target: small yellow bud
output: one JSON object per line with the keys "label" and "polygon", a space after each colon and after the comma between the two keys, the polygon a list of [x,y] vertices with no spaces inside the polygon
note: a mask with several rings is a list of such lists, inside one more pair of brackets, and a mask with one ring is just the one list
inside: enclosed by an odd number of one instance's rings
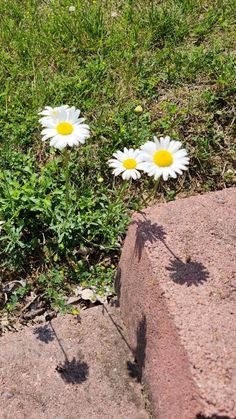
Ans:
{"label": "small yellow bud", "polygon": [[103,177],[99,177],[97,180],[99,184],[100,183],[104,182],[104,178]]}
{"label": "small yellow bud", "polygon": [[134,111],[137,115],[141,115],[143,111],[143,109],[141,105],[138,105],[134,110]]}

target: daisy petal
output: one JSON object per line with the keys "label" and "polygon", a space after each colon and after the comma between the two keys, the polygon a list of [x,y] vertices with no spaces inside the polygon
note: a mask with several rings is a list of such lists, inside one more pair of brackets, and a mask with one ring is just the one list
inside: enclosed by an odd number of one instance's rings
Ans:
{"label": "daisy petal", "polygon": [[90,137],[90,129],[88,124],[84,124],[85,118],[79,118],[80,110],[75,108],[73,105],[70,109],[68,105],[62,105],[62,106],[54,108],[47,106],[40,114],[44,116],[38,121],[45,127],[42,131],[42,136],[43,141],[50,139],[50,145],[61,150],[62,149],[67,146],[71,147],[76,146],[80,143],[84,143],[86,139]]}

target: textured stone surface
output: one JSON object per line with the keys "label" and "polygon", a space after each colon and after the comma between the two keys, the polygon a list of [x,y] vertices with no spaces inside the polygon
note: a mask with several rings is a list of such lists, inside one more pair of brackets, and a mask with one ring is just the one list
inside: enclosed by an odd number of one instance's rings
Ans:
{"label": "textured stone surface", "polygon": [[129,376],[129,370],[127,366],[134,365],[131,353],[125,341],[123,326],[120,320],[118,310],[108,307],[109,313],[100,306],[81,313],[81,324],[73,317],[69,315],[58,318],[49,323],[27,328],[18,333],[4,335],[0,340],[0,419],[7,419],[106,419],[147,419],[148,415],[144,408],[144,404],[141,395],[141,386]]}
{"label": "textured stone surface", "polygon": [[161,419],[226,418],[236,418],[236,266],[235,262],[236,226],[236,190],[232,188],[221,191],[184,199],[151,207],[139,214],[135,214],[131,223],[125,243],[120,263],[120,270],[115,284],[120,295],[121,312],[128,330],[131,345],[135,353],[151,395],[156,417]]}

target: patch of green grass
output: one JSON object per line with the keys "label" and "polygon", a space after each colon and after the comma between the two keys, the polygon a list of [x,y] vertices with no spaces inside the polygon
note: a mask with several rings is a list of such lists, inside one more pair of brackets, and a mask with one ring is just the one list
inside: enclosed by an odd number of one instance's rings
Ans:
{"label": "patch of green grass", "polygon": [[[31,290],[38,287],[51,305],[63,300],[63,294],[69,292],[68,284],[74,282],[97,286],[101,292],[101,284],[111,284],[113,271],[110,267],[117,259],[128,221],[130,209],[137,209],[141,204],[141,195],[150,187],[147,179],[132,184],[128,195],[120,194],[121,180],[113,180],[107,162],[113,152],[126,146],[138,146],[153,136],[167,134],[183,142],[191,157],[189,172],[178,180],[160,184],[160,192],[166,200],[174,199],[180,193],[185,195],[223,188],[235,184],[235,155],[235,29],[236,15],[234,2],[230,0],[219,1],[171,0],[160,2],[153,0],[122,1],[94,0],[74,1],[75,12],[68,12],[72,0],[30,1],[5,0],[1,2],[1,49],[0,81],[1,85],[0,104],[0,166],[0,221],[5,220],[0,236],[1,276],[3,282],[15,276],[27,278]],[[37,113],[46,105],[57,106],[66,103],[80,108],[92,130],[92,136],[83,147],[70,152],[70,170],[72,177],[69,213],[66,217],[66,201],[65,180],[62,168],[62,156],[41,141]],[[137,136],[134,108],[140,103],[145,110],[140,118],[140,130]],[[103,272],[99,264],[108,258],[110,263]],[[63,280],[55,286],[54,280],[63,270]],[[90,248],[87,255],[80,254],[83,248]]]}

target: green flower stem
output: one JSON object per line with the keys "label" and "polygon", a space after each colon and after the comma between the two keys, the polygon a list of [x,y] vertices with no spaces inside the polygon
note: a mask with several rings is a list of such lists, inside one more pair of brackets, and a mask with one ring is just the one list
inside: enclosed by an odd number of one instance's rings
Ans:
{"label": "green flower stem", "polygon": [[153,198],[151,197],[155,198],[156,193],[158,189],[158,187],[160,183],[161,177],[159,177],[154,183],[154,185],[150,193],[146,199],[145,198],[144,203],[146,206],[149,202],[150,198]]}
{"label": "green flower stem", "polygon": [[154,198],[156,194],[158,187],[159,186],[161,177],[160,177],[155,181],[152,193],[153,197]]}
{"label": "green flower stem", "polygon": [[127,185],[126,192],[128,196],[127,202],[127,206],[128,208],[132,199],[131,195],[130,191],[131,192],[132,183],[132,179],[131,177],[129,181],[125,181],[127,182]]}
{"label": "green flower stem", "polygon": [[139,138],[139,134],[140,120],[140,116],[141,115],[137,114],[137,119],[136,130],[137,140]]}
{"label": "green flower stem", "polygon": [[[116,199],[120,200],[118,201],[123,201],[125,200],[127,208],[129,206],[130,202],[130,191],[132,184],[132,179],[129,180],[131,181],[125,180],[124,180],[122,185],[119,190],[116,196]],[[126,200],[124,199],[127,198]]]}
{"label": "green flower stem", "polygon": [[125,195],[128,189],[129,184],[127,180],[124,180],[123,183],[122,188],[121,186],[120,190],[118,194],[118,198],[121,200],[124,200]]}
{"label": "green flower stem", "polygon": [[69,155],[67,147],[64,149],[63,156],[63,162],[65,177],[66,195],[66,216],[68,216],[69,203],[70,199],[70,182],[69,165]]}
{"label": "green flower stem", "polygon": [[121,189],[121,191],[119,195],[119,199],[123,201],[124,201],[125,198],[126,207],[129,207],[130,203],[132,199],[131,195],[132,179],[132,178],[129,180],[125,180]]}

